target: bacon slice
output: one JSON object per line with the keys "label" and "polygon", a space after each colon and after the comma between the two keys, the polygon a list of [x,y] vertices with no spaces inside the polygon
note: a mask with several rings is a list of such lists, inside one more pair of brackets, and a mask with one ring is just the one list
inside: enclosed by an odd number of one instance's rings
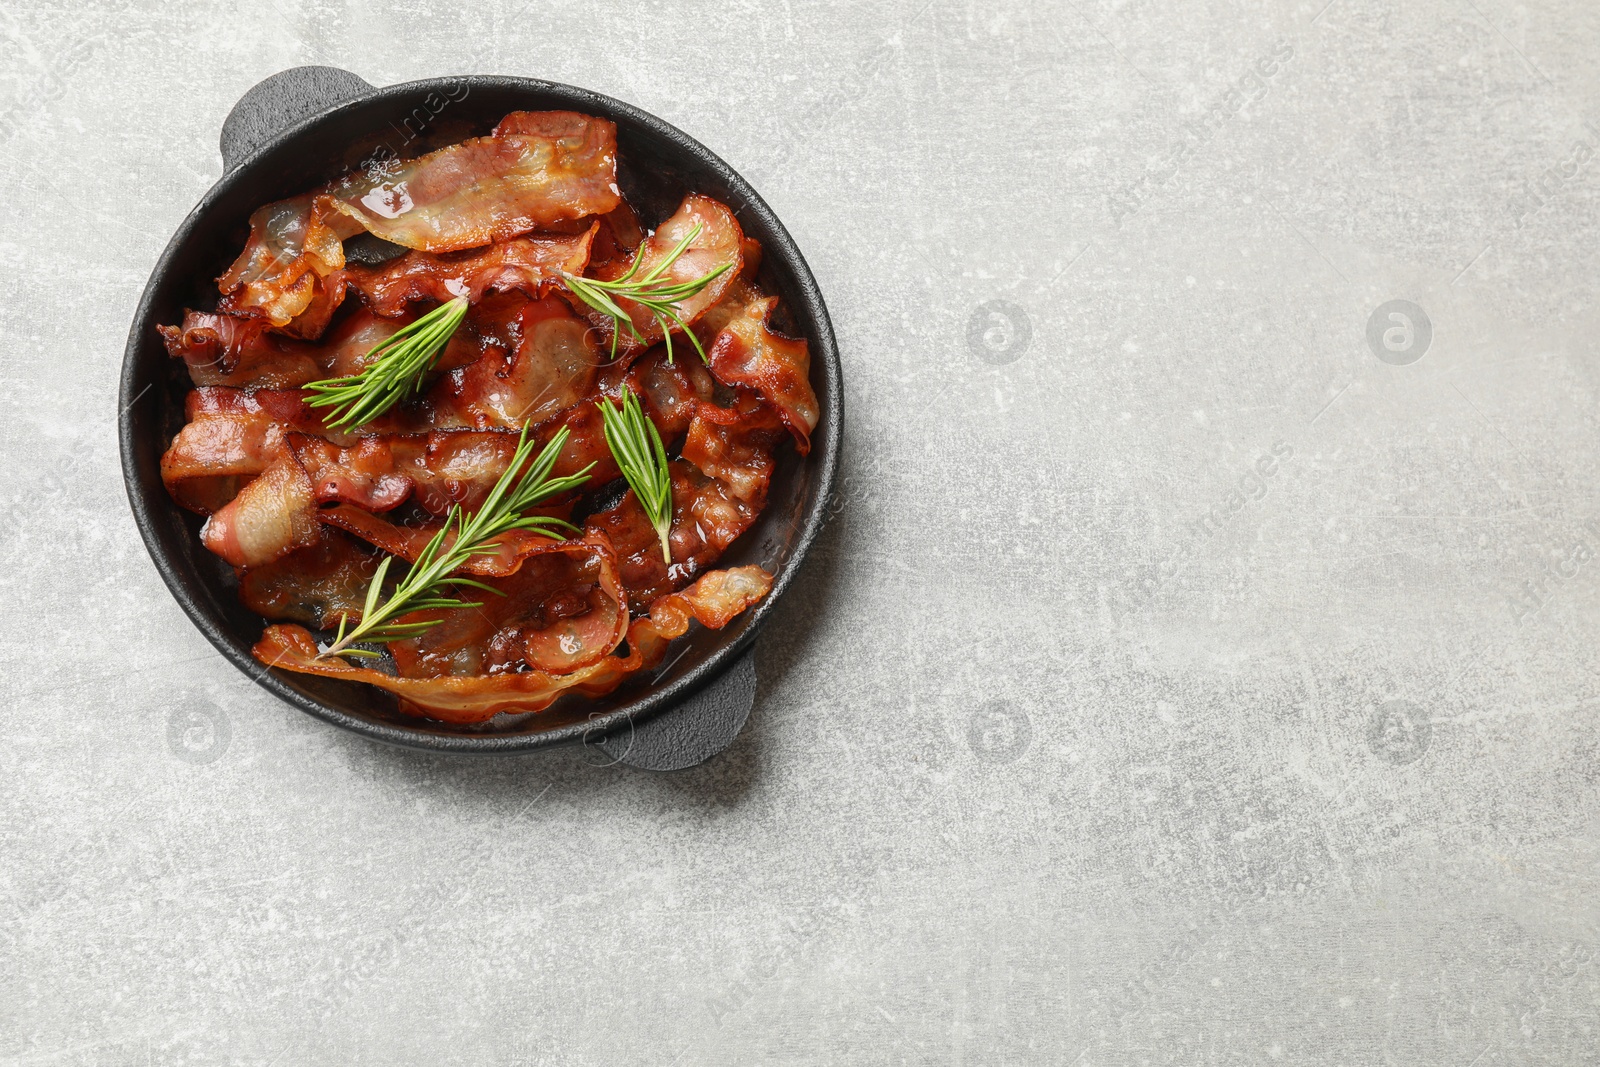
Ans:
{"label": "bacon slice", "polygon": [[[685,360],[669,364],[661,345],[631,363],[603,363],[588,324],[572,315],[567,303],[551,297],[527,304],[509,327],[510,350],[488,350],[485,356],[441,379],[423,400],[413,418],[371,424],[372,432],[401,432],[410,422],[438,428],[519,429],[525,423],[538,425],[565,412],[564,422],[583,445],[601,425],[590,408],[601,396],[618,397],[625,384],[641,396],[664,439],[669,442],[685,433],[696,403],[711,398],[716,382],[705,368]],[[584,448],[612,477],[617,472],[609,458]]]}
{"label": "bacon slice", "polygon": [[777,409],[802,455],[808,454],[810,437],[820,417],[820,407],[809,379],[809,353],[806,341],[786,337],[771,330],[770,318],[779,298],[763,296],[752,286],[742,280],[716,312],[717,332],[708,352],[712,374],[723,384],[751,389]]}
{"label": "bacon slice", "polygon": [[773,468],[773,453],[783,430],[771,407],[755,402],[750,396],[741,396],[734,408],[722,408],[705,402],[697,406],[682,449],[682,459],[725,487],[727,496],[759,511],[765,504],[767,488]]}
{"label": "bacon slice", "polygon": [[319,282],[345,265],[342,241],[364,230],[403,247],[432,253],[456,251],[508,240],[547,225],[610,212],[621,203],[615,172],[616,126],[607,120],[566,112],[509,114],[490,136],[474,138],[409,161],[350,174],[317,191],[264,206],[250,217],[250,237],[242,254],[218,280],[225,311],[257,315],[282,328],[310,309],[323,322],[336,295]]}
{"label": "bacon slice", "polygon": [[[643,243],[629,260],[617,259],[595,269],[595,276],[611,281],[625,274],[632,262],[639,262],[635,278],[646,275],[669,256],[673,249],[699,225],[700,233],[673,264],[661,275],[660,282],[671,284],[696,280],[719,268],[725,268],[722,274],[700,292],[673,305],[682,321],[689,326],[720,300],[738,278],[742,262],[743,232],[732,212],[719,201],[697,194],[688,195],[674,214]],[[624,330],[616,341],[619,353],[635,353],[663,339],[662,326],[651,311],[633,301],[624,298],[617,301],[619,307],[628,314],[639,337]],[[604,334],[608,346],[616,325],[613,319],[583,306],[591,321]]]}
{"label": "bacon slice", "polygon": [[581,274],[587,266],[592,242],[600,227],[597,222],[576,236],[518,237],[471,251],[444,253],[410,252],[377,267],[350,265],[332,275],[323,285],[330,292],[353,288],[377,315],[392,316],[403,314],[410,303],[421,300],[443,302],[465,294],[475,305],[486,293],[518,290],[535,299],[548,293],[562,273]]}
{"label": "bacon slice", "polygon": [[313,509],[314,497],[310,479],[286,442],[280,442],[273,460],[259,477],[245,485],[233,499],[213,513],[202,528],[201,539],[206,548],[236,567],[255,566],[269,563],[294,550],[313,544],[321,534]]}
{"label": "bacon slice", "polygon": [[[599,226],[597,222],[573,237],[521,237],[469,252],[445,254],[411,252],[378,267],[351,265],[335,271],[315,284],[315,305],[286,326],[274,326],[269,318],[231,312],[187,312],[182,327],[158,326],[170,354],[186,361],[195,384],[284,389],[354,370],[356,359],[408,322],[410,305],[419,301],[442,302],[466,293],[475,307],[463,327],[468,330],[491,309],[483,305],[487,294],[519,292],[532,299],[548,293],[562,273],[581,273],[587,264],[590,245]],[[332,314],[350,290],[357,292],[368,307],[343,323],[335,335],[316,345],[295,338],[320,339]]]}
{"label": "bacon slice", "polygon": [[382,318],[363,310],[345,320],[333,335],[319,342],[299,341],[271,331],[266,321],[225,313],[187,312],[181,327],[157,327],[170,354],[185,361],[192,381],[198,386],[269,389],[295,388],[320,379],[356,373],[365,354],[404,325],[407,319]]}
{"label": "bacon slice", "polygon": [[721,629],[748,608],[759,602],[771,590],[772,576],[759,566],[747,565],[707,573],[685,590],[659,598],[649,607],[648,632],[641,627],[630,628],[629,641],[648,651],[655,641],[669,641],[685,634],[691,619],[710,629]]}
{"label": "bacon slice", "polygon": [[559,222],[608,213],[622,202],[616,183],[616,127],[608,120],[569,111],[509,113],[488,137],[473,138],[398,165],[379,175],[359,171],[334,183],[327,193],[333,209],[357,221],[361,228],[395,244],[435,253],[487,245]]}
{"label": "bacon slice", "polygon": [[646,414],[655,424],[664,441],[670,444],[686,433],[701,404],[712,399],[715,389],[715,381],[698,359],[667,362],[664,347],[658,346],[630,366],[626,379],[629,386],[640,398]]}
{"label": "bacon slice", "polygon": [[360,619],[367,589],[379,559],[338,530],[325,530],[313,545],[293,551],[272,563],[240,570],[240,598],[248,608],[269,619],[300,621],[320,629],[335,626],[341,616],[348,616],[352,624]]}
{"label": "bacon slice", "polygon": [[242,486],[264,471],[281,444],[283,430],[253,397],[233,390],[195,390],[185,401],[188,420],[162,457],[160,468],[163,482],[172,498],[186,509],[208,515],[232,501]]}
{"label": "bacon slice", "polygon": [[437,383],[426,399],[430,425],[479,428],[519,428],[525,423],[538,424],[576,405],[594,389],[601,361],[587,323],[573,315],[563,300],[552,297],[525,303],[508,329],[511,346],[487,354]]}
{"label": "bacon slice", "polygon": [[708,573],[686,590],[657,599],[647,617],[634,620],[627,629],[628,655],[610,655],[584,668],[563,674],[532,670],[491,675],[406,678],[351,665],[335,657],[320,659],[315,638],[306,628],[293,624],[269,626],[252,651],[257,660],[270,667],[371,684],[398,696],[401,711],[455,724],[483,723],[501,712],[540,712],[569,692],[597,698],[613,691],[630,676],[661,664],[669,642],[685,633],[692,620],[717,630],[768,594],[773,580],[759,567],[750,566]]}
{"label": "bacon slice", "polygon": [[361,232],[355,221],[327,210],[318,191],[268,204],[256,210],[249,218],[250,236],[242,253],[217,281],[224,298],[220,309],[262,318],[276,326],[285,326],[312,305],[317,295],[318,279],[344,264],[342,241]]}

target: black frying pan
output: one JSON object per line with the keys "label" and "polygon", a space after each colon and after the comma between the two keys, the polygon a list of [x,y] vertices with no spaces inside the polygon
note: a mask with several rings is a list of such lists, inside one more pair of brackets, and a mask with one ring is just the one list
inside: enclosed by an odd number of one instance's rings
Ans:
{"label": "black frying pan", "polygon": [[[825,515],[837,460],[841,411],[841,369],[831,324],[815,280],[787,231],[748,183],[709,150],[667,123],[633,106],[587,90],[531,79],[480,75],[426,80],[379,89],[336,67],[299,67],[276,75],[251,88],[227,117],[220,140],[226,171],[179,228],[156,266],[134,315],[122,373],[120,443],[125,482],[138,527],[162,577],[197,627],[231,662],[281,699],[327,722],[385,742],[449,752],[509,753],[583,741],[597,744],[615,759],[650,769],[679,769],[699,762],[730,744],[748,716],[756,689],[751,642],[794,576]],[[733,207],[743,228],[765,247],[760,283],[781,298],[777,327],[808,340],[822,415],[807,458],[781,448],[765,512],[722,558],[725,566],[759,563],[776,576],[769,597],[720,631],[696,629],[676,643],[665,665],[601,700],[568,698],[546,711],[464,728],[398,714],[393,697],[367,686],[261,667],[249,653],[266,623],[239,603],[231,569],[200,546],[199,519],[172,503],[159,477],[159,457],[182,424],[188,381],[181,361],[169,358],[154,327],[179,322],[184,308],[211,309],[218,296],[213,282],[243,247],[249,213],[264,203],[303,192],[380,153],[409,156],[488,131],[507,111],[570,109],[609,118],[618,125],[620,185],[647,225],[659,224],[690,190],[713,196]]]}

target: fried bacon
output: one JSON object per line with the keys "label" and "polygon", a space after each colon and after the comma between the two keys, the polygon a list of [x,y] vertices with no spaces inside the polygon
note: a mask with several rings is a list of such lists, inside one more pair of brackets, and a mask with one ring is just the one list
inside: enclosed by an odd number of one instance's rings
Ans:
{"label": "fried bacon", "polygon": [[341,616],[348,616],[353,623],[359,620],[369,582],[377,568],[378,558],[338,531],[325,529],[313,544],[290,553],[273,562],[240,571],[240,599],[248,608],[267,618],[288,619],[319,628],[336,626]]}
{"label": "fried bacon", "polygon": [[669,448],[683,438],[701,404],[710,400],[715,392],[715,381],[698,360],[680,359],[668,364],[663,346],[658,346],[631,364],[623,375],[617,375],[620,365],[608,367],[599,384],[599,392],[616,399],[625,387],[639,396],[645,411]]}
{"label": "fried bacon", "polygon": [[250,236],[242,253],[216,283],[225,296],[220,309],[259,317],[276,326],[285,326],[311,306],[318,296],[318,279],[344,265],[343,240],[360,232],[360,226],[351,219],[328,210],[320,193],[310,193],[261,206],[249,217]]}
{"label": "fried bacon", "polygon": [[410,161],[354,172],[314,192],[264,206],[250,217],[250,238],[238,259],[218,280],[224,310],[260,316],[282,328],[309,309],[325,323],[328,302],[337,300],[320,282],[345,265],[342,241],[364,231],[406,248],[432,253],[453,252],[507,240],[552,224],[610,212],[621,203],[615,172],[616,130],[610,121],[569,112],[521,112],[508,115],[491,135],[467,140]]}
{"label": "fried bacon", "polygon": [[536,298],[548,292],[562,272],[581,274],[589,263],[590,246],[599,227],[597,222],[577,236],[518,237],[470,251],[446,253],[410,252],[379,266],[350,265],[334,273],[323,284],[328,292],[354,289],[376,314],[393,317],[404,313],[410,303],[421,300],[443,302],[464,294],[475,304],[487,293],[517,290]]}
{"label": "fried bacon", "polygon": [[568,692],[597,698],[608,694],[629,677],[660,665],[670,641],[686,632],[691,620],[718,630],[769,593],[773,579],[758,567],[748,566],[707,573],[685,590],[659,598],[644,617],[634,619],[627,628],[627,655],[609,655],[586,667],[566,673],[552,673],[535,669],[494,674],[408,678],[350,665],[335,657],[319,658],[315,637],[301,625],[270,625],[252,651],[257,660],[270,667],[371,684],[398,696],[401,710],[454,724],[482,723],[501,713],[542,711]]}
{"label": "fried bacon", "polygon": [[319,342],[302,341],[269,331],[267,321],[228,314],[189,311],[181,327],[158,327],[170,355],[184,360],[192,381],[198,386],[267,389],[295,388],[320,379],[356,373],[365,354],[404,325],[405,320],[378,317],[363,311],[345,320],[334,334]]}
{"label": "fried bacon", "polygon": [[386,169],[382,174],[359,171],[334,183],[325,194],[334,210],[355,220],[361,228],[397,245],[429,252],[447,252],[499,242],[552,224],[610,212],[622,201],[616,183],[616,127],[609,121],[575,112],[515,112],[506,116],[489,136],[474,138]]}
{"label": "fried bacon", "polygon": [[519,428],[525,423],[537,424],[572,407],[593,391],[602,359],[586,322],[574,316],[564,301],[551,297],[525,303],[509,326],[511,345],[481,358],[440,381],[427,397],[431,425],[482,428]]}
{"label": "fried bacon", "polygon": [[809,453],[810,434],[816,427],[821,411],[809,379],[809,353],[806,341],[783,336],[771,330],[770,319],[778,298],[763,296],[755,287],[741,280],[718,308],[714,319],[717,331],[708,353],[713,374],[722,384],[747,388],[762,396],[777,409],[794,438],[801,455]]}
{"label": "fried bacon", "polygon": [[246,482],[261,474],[281,445],[284,427],[268,414],[257,397],[234,390],[201,389],[190,393],[186,405],[188,420],[161,459],[161,476],[170,496],[186,509],[208,515],[230,502]]}
{"label": "fried bacon", "polygon": [[[758,566],[713,569],[764,510],[778,448],[791,437],[803,455],[820,416],[805,341],[782,336],[772,325],[776,302],[756,282],[762,252],[725,205],[694,193],[651,234],[616,189],[616,130],[610,122],[566,112],[509,114],[491,133],[388,168],[349,175],[310,193],[264,206],[253,215],[247,246],[221,279],[217,311],[190,311],[161,337],[196,385],[186,401],[186,422],[161,459],[162,478],[175,502],[204,516],[201,543],[236,569],[243,604],[271,621],[254,653],[269,666],[374,685],[396,695],[402,712],[463,724],[547,707],[567,694],[597,697],[662,664],[668,644],[695,622],[719,629],[768,594],[773,579]],[[322,656],[312,631],[358,621],[381,558],[395,558],[390,584],[444,530],[452,507],[474,512],[504,473],[525,425],[537,446],[568,431],[553,476],[591,469],[584,487],[540,506],[537,513],[582,525],[571,540],[524,529],[503,533],[474,553],[458,572],[488,588],[459,587],[477,606],[403,617],[437,624],[389,647],[384,670]],[[333,432],[303,386],[360,373],[372,349],[427,309],[460,295],[471,305],[417,395],[359,426]],[[647,308],[618,298],[640,336],[621,332],[618,361],[608,358],[613,324],[559,284],[564,273],[606,280],[650,273],[692,232],[695,238],[659,279],[667,284],[719,277],[674,308],[709,353],[704,364],[688,344],[675,344],[670,364],[660,324]],[[669,562],[608,447],[597,401],[635,393],[668,450],[673,509]],[[346,262],[343,241],[365,231],[406,249],[385,263]]]}
{"label": "fried bacon", "polygon": [[313,489],[309,477],[284,440],[279,442],[274,459],[259,476],[243,487],[234,498],[213,513],[201,529],[201,539],[206,548],[236,567],[255,566],[273,562],[293,550],[314,544],[321,532],[315,515]]}

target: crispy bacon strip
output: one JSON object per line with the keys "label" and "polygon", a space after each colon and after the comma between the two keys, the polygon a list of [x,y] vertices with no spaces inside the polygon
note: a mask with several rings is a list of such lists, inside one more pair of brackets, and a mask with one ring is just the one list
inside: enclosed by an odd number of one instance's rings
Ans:
{"label": "crispy bacon strip", "polygon": [[509,113],[489,136],[470,139],[393,167],[380,176],[358,171],[332,184],[327,193],[333,209],[357,221],[361,228],[403,247],[432,252],[447,252],[502,241],[558,222],[609,213],[622,201],[616,183],[616,127],[608,120],[571,111]]}
{"label": "crispy bacon strip", "polygon": [[256,398],[234,390],[194,390],[185,401],[188,420],[161,459],[161,477],[171,497],[186,509],[208,515],[232,501],[244,484],[264,471],[281,444],[283,427],[266,412]]}
{"label": "crispy bacon strip", "polygon": [[682,459],[725,487],[727,496],[759,511],[765,505],[767,488],[773,468],[773,453],[782,433],[781,424],[770,407],[743,395],[734,408],[722,408],[708,403],[698,404],[682,449]]}
{"label": "crispy bacon strip", "polygon": [[267,564],[294,550],[311,545],[320,535],[320,525],[315,518],[313,489],[310,479],[285,440],[277,446],[274,459],[260,476],[243,487],[233,499],[213,513],[202,528],[201,539],[206,548],[237,568]]}
{"label": "crispy bacon strip", "polygon": [[379,559],[340,531],[325,529],[312,545],[294,551],[271,563],[239,571],[241,599],[248,608],[267,618],[293,620],[319,628],[335,626],[341,615],[348,615],[352,623],[359,621],[367,589]]}
{"label": "crispy bacon strip", "polygon": [[741,281],[717,312],[718,331],[708,353],[712,374],[723,384],[751,389],[775,407],[795,439],[798,452],[808,454],[810,437],[820,417],[820,408],[809,379],[809,353],[806,341],[789,338],[772,331],[769,320],[778,298],[762,296],[755,288]]}
{"label": "crispy bacon strip", "polygon": [[669,365],[661,345],[634,362],[603,364],[586,324],[572,316],[565,302],[549,298],[529,305],[513,327],[513,352],[494,352],[438,381],[410,418],[370,424],[368,430],[380,433],[402,432],[411,423],[438,428],[487,429],[519,429],[525,422],[537,425],[559,415],[583,447],[579,451],[599,461],[603,470],[595,476],[615,477],[615,465],[589,445],[602,442],[591,437],[601,425],[592,405],[605,395],[617,399],[625,385],[638,394],[668,445],[684,435],[699,402],[711,399],[716,386],[713,377],[698,361],[678,360]]}
{"label": "crispy bacon strip", "polygon": [[593,342],[587,322],[574,316],[563,300],[551,297],[525,303],[510,327],[511,348],[493,351],[437,383],[426,399],[430,425],[440,427],[519,428],[525,423],[537,424],[573,407],[593,391],[601,363],[601,355]]}
{"label": "crispy bacon strip", "polygon": [[317,296],[319,278],[344,265],[342,240],[361,232],[355,221],[327,210],[318,191],[264,205],[249,216],[250,236],[242,253],[218,280],[219,289],[225,295],[221,310],[260,317],[281,328],[310,307]]}
{"label": "crispy bacon strip", "polygon": [[581,274],[589,261],[590,247],[600,226],[597,222],[576,236],[518,237],[475,250],[449,253],[410,252],[379,266],[348,265],[328,278],[323,287],[331,292],[354,288],[374,313],[388,317],[403,314],[411,302],[422,300],[443,302],[464,294],[475,304],[487,293],[517,290],[534,299],[548,293],[562,272]]}
{"label": "crispy bacon strip", "polygon": [[319,342],[300,341],[270,331],[267,320],[229,314],[188,311],[181,327],[157,327],[171,356],[185,360],[191,379],[197,386],[277,389],[294,388],[316,380],[356,373],[365,354],[404,325],[405,319],[380,318],[364,310],[346,320],[333,335]]}
{"label": "crispy bacon strip", "polygon": [[715,381],[698,359],[677,359],[671,364],[666,362],[664,347],[658,346],[631,365],[626,378],[628,385],[640,398],[646,414],[655,424],[664,441],[670,443],[686,433],[701,404],[711,400],[715,389]]}
{"label": "crispy bacon strip", "polygon": [[490,136],[474,138],[387,168],[354,172],[314,192],[264,206],[252,215],[246,249],[217,283],[224,294],[223,310],[261,316],[281,328],[309,309],[324,323],[333,294],[318,282],[344,266],[342,241],[364,230],[406,248],[435,253],[455,251],[507,240],[547,225],[610,212],[621,203],[615,172],[616,130],[610,121],[569,112],[516,113],[507,116]]}
{"label": "crispy bacon strip", "polygon": [[569,692],[597,698],[611,692],[629,676],[657,666],[664,657],[668,642],[686,632],[691,620],[717,630],[770,592],[772,578],[756,566],[707,573],[686,590],[657,599],[648,616],[633,621],[627,630],[628,656],[610,655],[585,668],[560,675],[538,670],[491,675],[404,678],[348,664],[336,658],[319,659],[315,638],[304,627],[292,624],[269,626],[252,652],[266,666],[375,685],[398,696],[402,711],[457,724],[485,722],[501,712],[540,712]]}

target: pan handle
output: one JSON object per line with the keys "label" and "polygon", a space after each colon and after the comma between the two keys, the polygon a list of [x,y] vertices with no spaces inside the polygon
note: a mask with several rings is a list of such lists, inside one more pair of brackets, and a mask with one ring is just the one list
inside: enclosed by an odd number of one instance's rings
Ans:
{"label": "pan handle", "polygon": [[753,645],[714,679],[670,709],[637,726],[631,725],[602,739],[585,741],[585,746],[596,746],[616,762],[649,771],[680,771],[700,764],[729,747],[747,722],[756,694],[755,654]]}
{"label": "pan handle", "polygon": [[372,91],[376,88],[357,75],[339,68],[324,66],[300,66],[277,73],[256,84],[236,103],[224,122],[220,137],[220,149],[226,170],[233,170],[283,129],[301,119]]}

